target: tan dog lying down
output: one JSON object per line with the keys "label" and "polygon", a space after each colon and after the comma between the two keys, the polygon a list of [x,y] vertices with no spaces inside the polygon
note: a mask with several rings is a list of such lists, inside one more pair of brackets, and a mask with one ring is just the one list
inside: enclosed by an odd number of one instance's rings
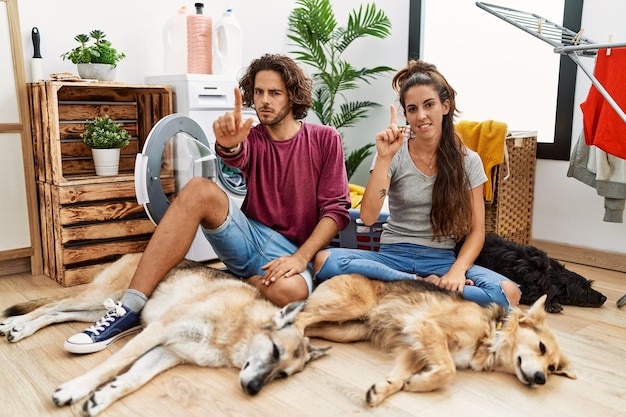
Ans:
{"label": "tan dog lying down", "polygon": [[526,312],[514,308],[507,314],[506,309],[495,304],[485,308],[464,299],[457,293],[452,293],[422,281],[402,281],[386,282],[371,280],[359,275],[340,275],[324,282],[311,295],[304,309],[297,315],[295,326],[309,336],[340,342],[370,340],[377,346],[394,351],[395,363],[387,378],[372,385],[367,392],[366,401],[371,406],[376,406],[389,396],[401,390],[417,392],[431,391],[443,387],[451,382],[457,369],[469,368],[475,371],[500,371],[516,375],[521,382],[530,386],[543,385],[551,372],[575,379],[575,375],[545,322],[546,314],[544,307],[546,296],[542,297]]}
{"label": "tan dog lying down", "polygon": [[[83,406],[84,415],[94,416],[116,401],[138,389],[158,374],[179,364],[188,363],[208,367],[240,367],[239,382],[246,394],[256,395],[266,383],[278,377],[285,377],[302,370],[309,361],[323,355],[327,349],[315,349],[292,324],[294,319],[305,303],[296,301],[280,309],[267,300],[253,287],[227,273],[189,261],[183,261],[162,280],[142,311],[142,321],[144,329],[113,355],[88,372],[60,385],[53,395],[53,401],[59,406],[69,405],[89,395]],[[118,299],[127,287],[140,259],[141,254],[126,255],[106,268],[76,296],[66,297],[61,293],[56,299],[38,300],[16,305],[4,311],[3,316],[10,316],[0,324],[0,331],[10,342],[17,342],[49,324],[70,321],[95,321],[105,313],[102,304],[107,297]]]}

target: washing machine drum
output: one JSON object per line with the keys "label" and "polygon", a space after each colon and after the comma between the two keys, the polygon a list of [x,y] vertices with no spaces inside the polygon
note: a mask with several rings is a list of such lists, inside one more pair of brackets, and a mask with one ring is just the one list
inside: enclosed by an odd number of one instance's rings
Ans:
{"label": "washing machine drum", "polygon": [[[225,168],[220,168],[221,161],[212,150],[205,134],[199,124],[187,116],[180,114],[173,114],[167,116],[159,121],[150,132],[144,144],[142,153],[138,154],[135,163],[135,188],[138,203],[143,205],[149,217],[155,224],[159,223],[176,194],[190,180],[195,177],[203,177],[218,181],[220,171]],[[245,193],[245,183],[237,183],[236,172],[232,171],[230,178]]]}

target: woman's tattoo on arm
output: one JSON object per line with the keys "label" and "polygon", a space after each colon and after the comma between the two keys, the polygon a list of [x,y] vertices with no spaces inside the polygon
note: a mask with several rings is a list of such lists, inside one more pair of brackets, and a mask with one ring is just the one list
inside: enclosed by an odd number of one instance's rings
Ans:
{"label": "woman's tattoo on arm", "polygon": [[387,190],[383,188],[383,189],[380,190],[380,196],[381,198],[385,198],[387,195]]}

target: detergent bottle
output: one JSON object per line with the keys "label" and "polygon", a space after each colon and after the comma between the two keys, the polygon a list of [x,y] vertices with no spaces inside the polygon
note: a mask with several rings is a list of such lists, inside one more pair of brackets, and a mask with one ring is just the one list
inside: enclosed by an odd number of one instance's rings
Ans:
{"label": "detergent bottle", "polygon": [[165,74],[176,74],[187,73],[187,19],[188,11],[186,6],[181,6],[175,15],[171,16],[166,22],[163,31],[164,59],[164,70]]}
{"label": "detergent bottle", "polygon": [[228,8],[223,14],[220,20],[216,25],[214,40],[214,50],[213,69],[214,73],[236,77],[242,68],[243,52],[243,43],[241,29],[232,9]]}
{"label": "detergent bottle", "polygon": [[212,74],[212,49],[213,27],[211,17],[203,14],[204,3],[195,3],[196,14],[187,15],[187,72],[195,74]]}

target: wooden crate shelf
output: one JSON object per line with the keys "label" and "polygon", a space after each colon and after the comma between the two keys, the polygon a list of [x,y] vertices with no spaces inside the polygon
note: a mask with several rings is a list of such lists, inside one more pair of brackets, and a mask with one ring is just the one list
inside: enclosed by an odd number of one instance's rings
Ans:
{"label": "wooden crate shelf", "polygon": [[70,286],[85,283],[90,276],[84,271],[116,259],[124,254],[143,251],[155,227],[135,198],[134,182],[131,178],[123,181],[118,179],[113,181],[79,185],[71,184],[56,185],[38,182],[44,258],[44,272],[63,286]]}
{"label": "wooden crate shelf", "polygon": [[[44,273],[65,287],[85,283],[92,277],[95,270],[127,253],[140,252],[144,250],[155,228],[142,207],[136,201],[134,182],[134,167],[136,154],[141,151],[151,129],[160,119],[172,113],[172,89],[168,86],[146,85],[129,85],[114,83],[59,82],[48,81],[28,84],[36,178],[37,182],[44,263]],[[122,149],[119,175],[107,177],[96,176],[90,149],[79,138],[84,129],[85,121],[105,114],[122,123],[133,137],[130,145]],[[167,193],[174,194],[174,181],[163,181]]]}
{"label": "wooden crate shelf", "polygon": [[144,85],[129,85],[113,83],[58,82],[48,81],[28,84],[35,158],[36,180],[54,184],[71,181],[76,177],[96,174],[90,149],[79,139],[86,121],[93,118],[108,115],[114,120],[122,123],[124,127],[133,137],[130,144],[121,150],[120,174],[132,174],[136,155],[142,148],[149,132],[156,123],[165,116],[172,113],[172,91],[170,86]]}

